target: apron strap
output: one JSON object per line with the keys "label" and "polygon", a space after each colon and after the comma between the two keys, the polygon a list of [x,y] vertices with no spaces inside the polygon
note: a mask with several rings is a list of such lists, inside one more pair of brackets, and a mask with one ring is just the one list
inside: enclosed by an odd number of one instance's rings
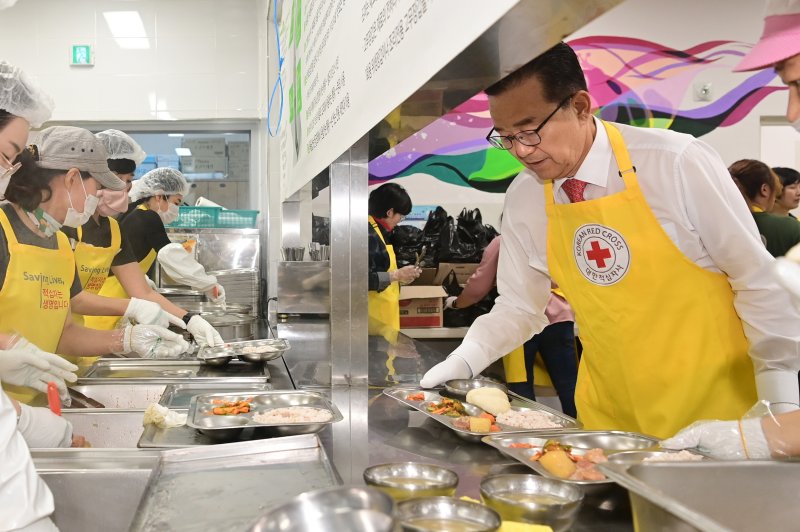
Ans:
{"label": "apron strap", "polygon": [[108,217],[107,220],[108,220],[111,234],[111,241],[110,245],[112,249],[121,249],[121,233],[120,229],[119,224],[114,218]]}
{"label": "apron strap", "polygon": [[624,140],[618,128],[611,123],[600,120],[608,135],[610,143],[618,168],[619,175],[624,181],[627,188],[637,182],[636,169],[632,162]]}
{"label": "apron strap", "polygon": [[4,210],[5,209],[0,208],[0,225],[3,229],[6,235],[6,238],[9,244],[15,246],[19,244],[15,233],[14,232],[9,219]]}
{"label": "apron strap", "polygon": [[370,224],[377,234],[379,238],[384,245],[385,246],[387,245],[382,233],[379,228],[377,223],[374,218],[370,215],[369,218],[369,222]]}
{"label": "apron strap", "polygon": [[76,231],[77,235],[77,238],[78,242],[82,242],[82,226],[79,226]]}

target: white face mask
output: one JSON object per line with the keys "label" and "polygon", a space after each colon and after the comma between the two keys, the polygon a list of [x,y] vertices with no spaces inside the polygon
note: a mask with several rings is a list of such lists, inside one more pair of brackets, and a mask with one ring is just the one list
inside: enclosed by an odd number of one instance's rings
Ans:
{"label": "white face mask", "polygon": [[167,212],[157,211],[162,220],[165,225],[167,225],[173,222],[178,218],[179,214],[179,206],[172,203],[168,201],[168,207]]}
{"label": "white face mask", "polygon": [[73,207],[70,191],[67,191],[70,204],[66,214],[65,219],[62,226],[76,228],[80,227],[88,221],[94,213],[97,207],[99,200],[96,196],[89,196],[86,192],[83,182],[83,178],[79,177],[85,197],[84,212],[80,213]]}
{"label": "white face mask", "polygon": [[5,174],[0,176],[0,198],[4,198],[6,190],[10,181],[11,175],[9,174],[7,175],[4,173]]}

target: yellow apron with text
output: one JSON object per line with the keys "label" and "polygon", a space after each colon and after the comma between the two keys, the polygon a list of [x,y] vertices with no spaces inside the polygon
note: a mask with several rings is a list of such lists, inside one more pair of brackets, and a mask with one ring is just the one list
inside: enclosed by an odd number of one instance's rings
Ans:
{"label": "yellow apron with text", "polygon": [[[0,331],[4,333],[16,332],[46,352],[55,353],[69,312],[70,291],[75,275],[75,264],[68,237],[57,231],[58,249],[47,249],[36,246],[19,243],[5,212],[0,208],[0,225],[6,236],[9,252],[9,261],[3,286],[0,290]],[[4,384],[4,388],[10,397],[24,403],[28,403],[41,392],[28,388]]]}
{"label": "yellow apron with text", "polygon": [[587,429],[614,429],[640,432],[663,438],[700,419],[738,419],[756,402],[754,372],[742,324],[733,306],[734,294],[725,275],[703,269],[684,256],[662,228],[643,196],[621,132],[613,125],[603,122],[626,187],[622,192],[579,203],[555,204],[552,182],[546,183],[544,188],[548,226],[548,264],[551,275],[574,309],[584,349],[579,369],[575,399],[579,418]]}
{"label": "yellow apron with text", "polygon": [[[105,297],[126,299],[130,297],[115,276],[109,276],[105,281],[98,294]],[[111,330],[115,328],[120,319],[120,316],[84,316],[85,327],[102,330]],[[141,270],[146,276],[156,259],[157,253],[155,249],[151,249],[149,253],[138,263]],[[143,205],[136,207],[142,210],[147,210]]]}
{"label": "yellow apron with text", "polygon": [[[395,343],[400,327],[399,300],[400,291],[399,283],[393,281],[386,289],[380,292],[376,291],[368,291],[368,309],[369,319],[368,326],[369,334],[382,336],[391,343]],[[397,267],[396,258],[392,245],[387,245],[375,219],[370,215],[369,223],[386,248],[390,261],[388,272],[396,271]]]}

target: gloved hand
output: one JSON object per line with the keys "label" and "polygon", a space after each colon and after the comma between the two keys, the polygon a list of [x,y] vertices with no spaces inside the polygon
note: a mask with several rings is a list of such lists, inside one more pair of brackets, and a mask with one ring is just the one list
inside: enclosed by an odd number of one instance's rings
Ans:
{"label": "gloved hand", "polygon": [[136,353],[143,358],[174,358],[189,349],[189,343],[185,341],[183,337],[164,328],[153,325],[129,325],[124,330],[122,351],[118,354]]}
{"label": "gloved hand", "polygon": [[408,265],[390,272],[390,282],[399,282],[402,284],[407,284],[412,282],[418,278],[422,270],[414,265]]}
{"label": "gloved hand", "polygon": [[217,283],[208,289],[204,291],[206,295],[211,302],[216,304],[225,305],[226,300],[225,291],[224,287]]}
{"label": "gloved hand", "polygon": [[73,429],[71,424],[63,418],[52,413],[49,409],[33,407],[20,403],[20,414],[17,427],[29,447],[38,448],[72,447],[73,439]]}
{"label": "gloved hand", "polygon": [[182,319],[164,311],[157,303],[137,298],[131,298],[130,302],[124,314],[124,317],[134,319],[138,324],[149,325],[155,325],[166,328],[171,324],[179,327],[185,330],[186,326]]}
{"label": "gloved hand", "polygon": [[205,319],[198,315],[194,315],[190,319],[187,325],[187,329],[193,336],[198,346],[202,347],[209,346],[214,347],[225,343],[221,336],[214,327],[209,324]]}
{"label": "gloved hand", "polygon": [[420,382],[420,386],[424,388],[432,388],[448,380],[455,379],[465,379],[472,378],[472,373],[471,369],[465,360],[457,355],[451,355],[426,372]]}
{"label": "gloved hand", "polygon": [[444,308],[447,309],[452,309],[457,308],[453,305],[455,305],[455,301],[457,300],[457,296],[450,296],[446,298]]}
{"label": "gloved hand", "polygon": [[46,394],[48,382],[54,382],[59,390],[59,394],[62,400],[69,397],[65,381],[75,382],[77,378],[74,372],[79,368],[77,366],[56,355],[43,351],[23,338],[19,338],[13,347],[7,350],[0,351],[0,381],[15,385],[29,387]]}
{"label": "gloved hand", "polygon": [[697,448],[718,459],[728,460],[769,459],[771,454],[761,423],[761,418],[750,418],[741,420],[741,427],[744,434],[740,433],[740,423],[736,421],[698,421],[685,428],[672,437],[660,443],[663,448],[679,450],[684,449]]}
{"label": "gloved hand", "polygon": [[145,280],[148,285],[152,290],[156,291],[158,290],[158,286],[156,284],[149,276],[145,275]]}

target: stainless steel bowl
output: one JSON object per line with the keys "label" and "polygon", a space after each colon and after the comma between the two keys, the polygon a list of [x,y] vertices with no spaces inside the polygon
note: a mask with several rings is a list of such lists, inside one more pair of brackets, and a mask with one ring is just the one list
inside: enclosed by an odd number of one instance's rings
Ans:
{"label": "stainless steel bowl", "polygon": [[367,485],[375,487],[389,494],[398,502],[415,497],[444,496],[450,496],[454,495],[459,479],[456,473],[448,469],[430,464],[411,462],[403,463],[390,463],[372,466],[366,469],[363,474],[364,481]]}
{"label": "stainless steel bowl", "polygon": [[288,502],[271,510],[262,517],[250,528],[250,532],[290,531],[295,532],[332,532],[351,531],[374,532],[392,532],[395,528],[395,521],[392,516],[394,509],[394,501],[386,494],[373,488],[365,487],[333,487],[307,492],[293,498]]}
{"label": "stainless steel bowl", "polygon": [[209,314],[203,316],[206,321],[214,327],[225,342],[232,342],[252,339],[255,334],[256,317],[244,314],[230,314]]}
{"label": "stainless steel bowl", "polygon": [[229,347],[223,346],[218,346],[216,347],[205,347],[200,350],[197,355],[198,360],[209,366],[226,366],[236,354]]}
{"label": "stainless steel bowl", "polygon": [[449,497],[424,497],[411,499],[397,504],[396,517],[400,520],[403,531],[412,532],[435,532],[455,530],[468,530],[472,532],[488,532],[497,530],[501,525],[500,516],[493,510],[480,504]]}
{"label": "stainless steel bowl", "polygon": [[550,526],[556,532],[568,530],[576,519],[585,494],[578,486],[530,474],[501,474],[487,477],[481,481],[480,488],[481,498],[485,504],[496,511],[505,520],[546,525]]}
{"label": "stainless steel bowl", "polygon": [[[230,344],[235,350],[240,360],[250,363],[261,363],[273,360],[279,357],[290,348],[289,342],[281,338],[277,339],[269,339],[238,342]],[[257,349],[262,348],[267,349],[263,352],[244,352],[248,348],[252,348]]]}
{"label": "stainless steel bowl", "polygon": [[198,430],[205,435],[216,441],[230,441],[238,438],[250,422],[248,418],[237,416],[215,415],[211,415],[201,420],[198,424]]}
{"label": "stainless steel bowl", "polygon": [[507,393],[507,387],[503,384],[492,380],[480,378],[473,379],[455,379],[446,381],[444,384],[446,392],[454,396],[465,398],[468,392],[472,390],[484,387],[496,388],[499,389],[505,393]]}

